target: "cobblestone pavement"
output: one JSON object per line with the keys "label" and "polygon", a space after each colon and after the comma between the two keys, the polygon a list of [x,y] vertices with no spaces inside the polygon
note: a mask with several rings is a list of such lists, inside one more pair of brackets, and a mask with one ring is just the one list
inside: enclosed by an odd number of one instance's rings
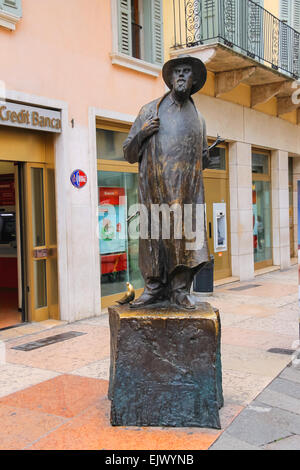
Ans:
{"label": "cobblestone pavement", "polygon": [[[111,427],[109,419],[110,405],[107,395],[109,364],[109,329],[107,312],[98,317],[70,323],[51,321],[28,325],[0,332],[0,449],[62,449],[151,450],[251,449],[300,448],[300,367],[291,366],[292,352],[297,346],[298,334],[298,290],[297,265],[283,272],[276,271],[256,277],[253,281],[231,283],[215,288],[214,295],[203,299],[220,309],[222,328],[222,361],[225,405],[221,412],[222,431],[196,428],[165,428]],[[38,341],[57,335],[70,332],[83,333],[76,337],[34,349],[14,349],[19,346]]]}
{"label": "cobblestone pavement", "polygon": [[285,370],[249,404],[230,425],[219,438],[210,448],[210,450],[300,450],[300,372],[299,359],[295,359],[296,366],[291,362]]}

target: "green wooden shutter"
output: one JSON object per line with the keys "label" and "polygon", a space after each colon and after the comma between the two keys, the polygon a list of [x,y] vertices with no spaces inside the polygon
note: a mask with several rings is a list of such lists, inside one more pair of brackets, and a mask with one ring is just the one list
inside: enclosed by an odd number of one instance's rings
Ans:
{"label": "green wooden shutter", "polygon": [[143,30],[144,48],[143,59],[148,62],[160,65],[163,63],[163,37],[162,14],[162,0],[143,0]]}
{"label": "green wooden shutter", "polygon": [[21,17],[22,15],[22,0],[1,0],[0,4],[0,8],[2,7],[3,10],[16,16]]}
{"label": "green wooden shutter", "polygon": [[293,28],[300,33],[300,0],[294,0],[293,11]]}
{"label": "green wooden shutter", "polygon": [[132,39],[131,16],[131,4],[130,0],[118,0],[118,15],[119,19],[118,26],[119,26],[118,31],[118,38],[119,52],[131,56],[132,54]]}
{"label": "green wooden shutter", "polygon": [[291,0],[280,0],[280,20],[285,22],[280,24],[280,68],[287,71],[289,68],[289,41],[290,37],[288,25],[290,25],[291,21],[291,11],[292,13],[291,4],[292,4]]}
{"label": "green wooden shutter", "polygon": [[[194,40],[196,43],[198,39],[200,40],[205,39],[203,40],[213,39],[218,37],[220,33],[218,26],[218,8],[216,0],[205,0],[202,2],[195,2],[194,8],[196,16],[198,10],[202,18],[197,26],[197,16],[194,20],[195,26],[195,31],[198,25],[199,27],[200,38],[197,37],[197,31],[194,32],[195,36]],[[220,8],[222,8],[224,4],[220,4]],[[224,37],[225,32],[221,35]]]}
{"label": "green wooden shutter", "polygon": [[298,32],[293,32],[293,72],[299,79],[300,75],[300,0],[294,0],[293,3],[293,10],[292,14],[293,22],[293,28]]}
{"label": "green wooden shutter", "polygon": [[290,25],[291,23],[291,12],[292,0],[280,0],[280,19]]}
{"label": "green wooden shutter", "polygon": [[151,5],[151,15],[152,37],[152,61],[154,64],[161,65],[164,59],[163,48],[163,36],[162,13],[162,0],[152,0]]}
{"label": "green wooden shutter", "polygon": [[142,56],[145,61],[152,63],[153,58],[152,49],[152,17],[151,4],[151,0],[143,0],[143,30],[144,48]]}

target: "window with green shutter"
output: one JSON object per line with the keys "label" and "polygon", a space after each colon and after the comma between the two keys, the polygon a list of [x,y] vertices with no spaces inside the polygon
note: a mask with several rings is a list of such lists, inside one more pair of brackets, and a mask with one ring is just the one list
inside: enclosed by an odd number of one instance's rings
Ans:
{"label": "window with green shutter", "polygon": [[280,0],[280,20],[284,21],[287,24],[299,32],[300,32],[300,0]]}
{"label": "window with green shutter", "polygon": [[281,24],[280,33],[280,64],[282,69],[292,69],[296,75],[300,75],[300,55],[299,51],[300,47],[300,35],[291,31],[289,26],[300,33],[300,0],[280,0],[280,20],[284,22]]}
{"label": "window with green shutter", "polygon": [[293,20],[293,28],[300,33],[300,0],[294,0],[293,5],[293,14],[292,12]]}
{"label": "window with green shutter", "polygon": [[7,12],[19,17],[21,17],[22,13],[22,1],[20,0],[0,0],[0,8]]}
{"label": "window with green shutter", "polygon": [[162,19],[162,0],[117,0],[118,4],[118,48],[120,53],[158,65],[163,64],[163,42]]}
{"label": "window with green shutter", "polygon": [[7,28],[11,30],[15,30],[15,26],[22,16],[22,0],[0,0],[0,25]]}

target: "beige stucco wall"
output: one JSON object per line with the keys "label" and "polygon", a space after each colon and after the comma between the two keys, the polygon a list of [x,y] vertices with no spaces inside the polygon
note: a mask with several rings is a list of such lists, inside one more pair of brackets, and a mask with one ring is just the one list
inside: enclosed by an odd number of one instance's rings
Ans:
{"label": "beige stucco wall", "polygon": [[264,0],[263,4],[264,8],[274,15],[274,16],[279,17],[279,0]]}
{"label": "beige stucco wall", "polygon": [[300,133],[297,126],[276,117],[268,115],[252,109],[246,108],[242,106],[198,93],[193,98],[198,108],[206,119],[208,135],[214,137],[218,134],[229,141],[236,141],[248,143],[254,146],[262,147],[268,149],[275,149],[287,151],[292,154],[296,154],[300,155]]}
{"label": "beige stucco wall", "polygon": [[[251,162],[251,150],[253,146],[271,150],[272,224],[272,234],[273,264],[285,269],[290,265],[289,207],[288,188],[288,156],[294,156],[294,180],[299,179],[300,141],[300,135],[298,127],[284,120],[232,103],[198,93],[193,97],[197,107],[203,115],[206,121],[208,136],[214,138],[219,135],[229,143],[230,220],[232,276],[237,276],[242,280],[248,280],[254,277],[253,241],[252,175]],[[294,193],[294,203],[295,211],[294,220],[297,225],[296,210],[297,206],[296,193]]]}

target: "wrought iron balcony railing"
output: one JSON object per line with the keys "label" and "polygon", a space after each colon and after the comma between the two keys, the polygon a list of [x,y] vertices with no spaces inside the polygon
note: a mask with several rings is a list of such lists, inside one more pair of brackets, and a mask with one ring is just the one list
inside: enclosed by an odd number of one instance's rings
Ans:
{"label": "wrought iron balcony railing", "polygon": [[237,52],[269,66],[278,71],[293,78],[298,78],[300,74],[300,33],[276,17],[252,0],[173,0],[174,30],[174,48],[183,48],[197,46],[203,44],[210,44],[221,43]]}

